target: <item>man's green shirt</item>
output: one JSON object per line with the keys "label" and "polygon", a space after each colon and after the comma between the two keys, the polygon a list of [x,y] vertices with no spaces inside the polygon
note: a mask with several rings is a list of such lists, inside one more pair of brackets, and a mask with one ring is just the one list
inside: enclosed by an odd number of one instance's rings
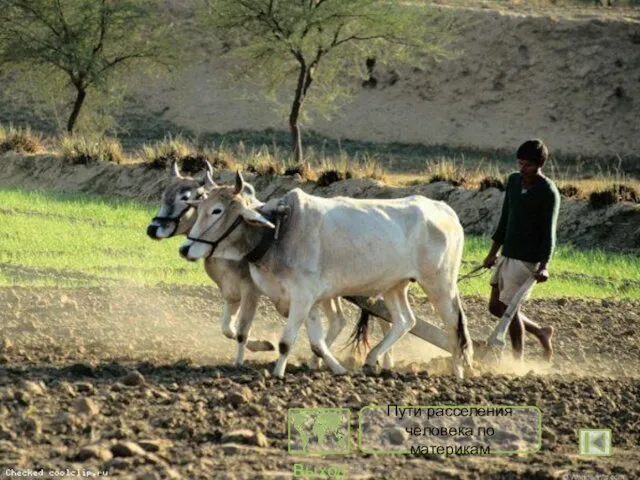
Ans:
{"label": "man's green shirt", "polygon": [[504,199],[500,220],[492,239],[502,245],[502,256],[533,263],[549,261],[555,248],[556,240],[556,231],[560,202],[560,196],[556,186],[551,180],[545,177],[532,187],[525,191],[521,190],[521,174],[517,172],[509,176]]}

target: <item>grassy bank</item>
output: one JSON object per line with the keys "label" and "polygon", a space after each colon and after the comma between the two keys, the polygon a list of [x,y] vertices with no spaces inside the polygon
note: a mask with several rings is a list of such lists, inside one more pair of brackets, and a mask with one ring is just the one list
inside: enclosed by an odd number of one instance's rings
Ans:
{"label": "grassy bank", "polygon": [[[78,194],[0,189],[0,285],[83,287],[109,285],[212,285],[203,270],[201,262],[191,263],[181,259],[177,252],[182,241],[180,237],[159,242],[150,240],[144,233],[158,206]],[[640,258],[598,251],[580,251],[567,246],[559,246],[551,267],[552,280],[535,288],[534,298],[550,298],[565,297],[640,299]],[[467,273],[482,260],[489,247],[490,239],[479,237],[466,237],[463,272]],[[488,296],[489,271],[479,277],[466,280],[460,284],[463,295]]]}

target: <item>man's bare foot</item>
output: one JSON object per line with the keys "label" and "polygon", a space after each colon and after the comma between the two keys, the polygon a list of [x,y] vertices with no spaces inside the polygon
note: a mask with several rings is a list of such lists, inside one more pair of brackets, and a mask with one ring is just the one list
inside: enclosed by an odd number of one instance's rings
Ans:
{"label": "man's bare foot", "polygon": [[541,327],[540,330],[540,334],[539,339],[542,345],[544,351],[543,353],[543,357],[546,361],[550,362],[552,358],[553,354],[553,348],[551,342],[551,338],[554,332],[553,327]]}

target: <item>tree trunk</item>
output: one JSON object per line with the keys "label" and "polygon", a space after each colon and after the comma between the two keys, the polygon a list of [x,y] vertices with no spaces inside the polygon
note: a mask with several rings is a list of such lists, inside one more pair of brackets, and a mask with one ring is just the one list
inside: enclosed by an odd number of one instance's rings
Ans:
{"label": "tree trunk", "polygon": [[305,85],[308,75],[308,70],[305,64],[301,61],[299,76],[294,98],[291,108],[289,119],[289,124],[292,137],[292,146],[293,158],[296,163],[302,163],[303,159],[302,143],[299,126],[298,124],[300,111],[304,100],[305,89]]}
{"label": "tree trunk", "polygon": [[72,133],[74,128],[81,109],[86,96],[86,89],[81,87],[77,87],[77,95],[74,104],[73,110],[68,120],[67,131],[70,135]]}
{"label": "tree trunk", "polygon": [[292,137],[293,155],[294,163],[298,164],[302,163],[303,159],[302,148],[302,143],[299,126],[297,124],[290,124],[290,129]]}

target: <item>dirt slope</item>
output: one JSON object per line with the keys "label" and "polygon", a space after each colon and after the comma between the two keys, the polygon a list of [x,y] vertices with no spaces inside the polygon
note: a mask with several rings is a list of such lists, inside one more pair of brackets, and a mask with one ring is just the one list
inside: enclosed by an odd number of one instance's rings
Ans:
{"label": "dirt slope", "polygon": [[[539,13],[529,10],[505,10],[489,8],[451,8],[464,25],[456,48],[462,49],[460,57],[437,64],[427,60],[417,69],[396,72],[378,68],[373,72],[378,81],[376,88],[362,88],[353,101],[341,110],[340,116],[328,121],[313,115],[313,122],[303,126],[331,137],[383,142],[399,142],[514,149],[525,139],[532,136],[542,137],[553,151],[611,157],[617,155],[639,158],[640,88],[640,12],[633,10],[549,10]],[[177,75],[176,80],[138,83],[135,89],[148,112],[164,112],[164,118],[200,132],[225,132],[237,129],[285,128],[284,118],[276,116],[265,101],[240,98],[242,84],[236,83],[229,87],[222,82],[225,72],[224,63],[213,54],[208,60],[189,69],[188,75]]]}

